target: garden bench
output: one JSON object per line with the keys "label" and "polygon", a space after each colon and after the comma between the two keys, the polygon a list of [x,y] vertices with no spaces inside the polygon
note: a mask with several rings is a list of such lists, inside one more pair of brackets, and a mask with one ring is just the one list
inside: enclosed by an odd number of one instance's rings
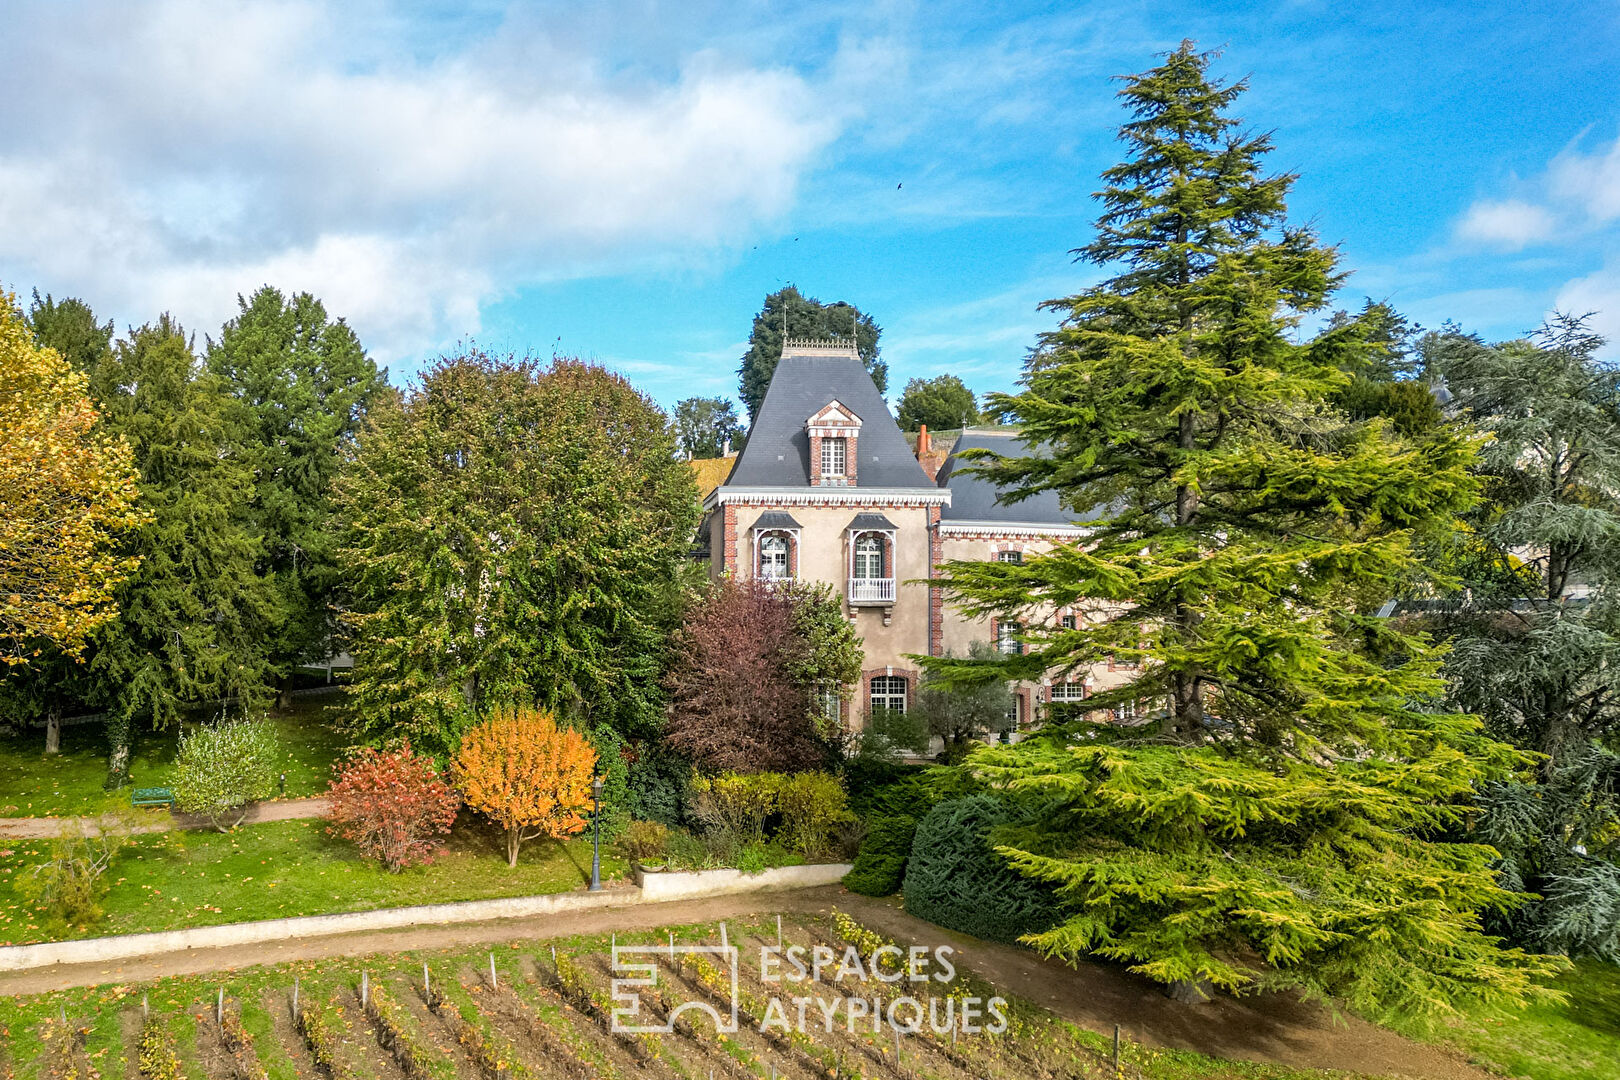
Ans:
{"label": "garden bench", "polygon": [[132,807],[173,807],[175,801],[172,789],[166,788],[136,788],[132,793]]}

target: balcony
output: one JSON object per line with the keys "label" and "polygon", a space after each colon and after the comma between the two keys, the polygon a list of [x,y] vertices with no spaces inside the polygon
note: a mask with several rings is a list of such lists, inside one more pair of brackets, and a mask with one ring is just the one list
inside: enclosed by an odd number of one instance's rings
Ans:
{"label": "balcony", "polygon": [[848,581],[848,599],[850,604],[855,605],[871,604],[876,605],[892,605],[895,601],[896,583],[894,578],[865,578],[851,577]]}

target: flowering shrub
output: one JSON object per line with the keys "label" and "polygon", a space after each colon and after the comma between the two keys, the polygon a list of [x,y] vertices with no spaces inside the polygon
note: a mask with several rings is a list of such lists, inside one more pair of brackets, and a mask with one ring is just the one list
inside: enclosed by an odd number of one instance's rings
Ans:
{"label": "flowering shrub", "polygon": [[443,780],[430,758],[415,754],[408,744],[397,750],[383,751],[365,748],[334,768],[336,775],[326,795],[330,801],[328,833],[353,842],[364,856],[377,859],[392,873],[415,863],[429,863],[441,845],[435,838],[449,832],[456,816],[459,800],[454,790]]}
{"label": "flowering shrub", "polygon": [[154,1013],[148,1016],[141,1028],[137,1044],[137,1060],[141,1076],[150,1080],[183,1080],[184,1072],[166,1023],[159,1015]]}
{"label": "flowering shrub", "polygon": [[777,807],[782,817],[781,839],[787,846],[808,858],[826,851],[836,829],[852,819],[844,786],[838,778],[823,772],[802,772],[783,777],[777,789]]}

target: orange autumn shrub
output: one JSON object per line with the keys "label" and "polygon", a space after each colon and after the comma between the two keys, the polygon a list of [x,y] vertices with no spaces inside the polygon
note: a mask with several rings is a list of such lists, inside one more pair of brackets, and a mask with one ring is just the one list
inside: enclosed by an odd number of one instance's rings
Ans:
{"label": "orange autumn shrub", "polygon": [[549,711],[526,708],[504,708],[468,731],[454,759],[455,776],[466,806],[487,816],[506,832],[509,865],[515,866],[522,842],[539,837],[561,838],[582,831],[586,825],[596,753],[582,732],[560,726]]}

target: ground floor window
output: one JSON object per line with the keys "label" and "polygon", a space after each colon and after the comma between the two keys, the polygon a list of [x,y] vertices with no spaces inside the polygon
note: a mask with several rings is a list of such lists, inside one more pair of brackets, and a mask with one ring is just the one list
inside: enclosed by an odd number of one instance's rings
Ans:
{"label": "ground floor window", "polygon": [[1074,702],[1083,700],[1086,696],[1083,682],[1054,683],[1051,688],[1051,701],[1056,702]]}
{"label": "ground floor window", "polygon": [[907,702],[907,680],[901,676],[876,676],[871,680],[870,693],[870,702],[872,710],[885,709],[900,713],[906,712]]}
{"label": "ground floor window", "polygon": [[1022,655],[1022,645],[1016,638],[1022,627],[1016,622],[1000,622],[997,624],[996,645],[999,652],[1005,655]]}
{"label": "ground floor window", "polygon": [[838,685],[834,683],[825,683],[819,689],[819,703],[823,717],[828,721],[835,724],[841,720],[842,695]]}

